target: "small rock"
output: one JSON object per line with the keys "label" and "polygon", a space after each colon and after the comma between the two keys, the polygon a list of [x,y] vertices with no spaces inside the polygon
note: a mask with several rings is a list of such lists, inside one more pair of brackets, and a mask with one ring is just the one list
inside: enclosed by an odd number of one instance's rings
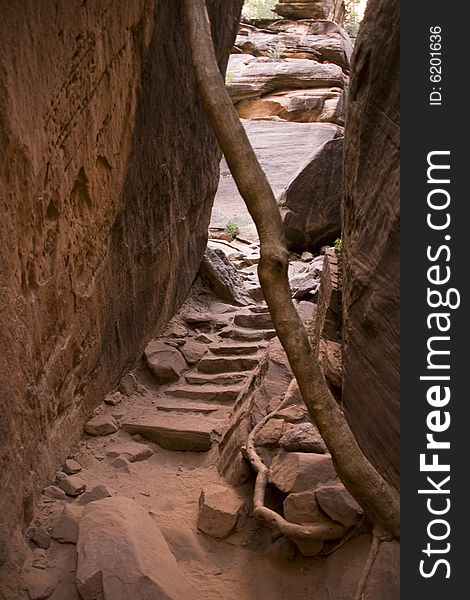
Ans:
{"label": "small rock", "polygon": [[56,481],[61,481],[67,477],[67,475],[66,473],[62,471],[58,471],[56,474]]}
{"label": "small rock", "polygon": [[283,420],[279,419],[272,418],[264,425],[258,433],[256,437],[256,445],[263,447],[273,447],[277,445],[282,435],[284,430],[285,424]]}
{"label": "small rock", "polygon": [[111,463],[111,465],[115,468],[121,469],[130,472],[130,469],[131,463],[128,459],[123,456],[118,456],[118,457],[114,459]]}
{"label": "small rock", "polygon": [[108,435],[114,433],[118,430],[118,425],[114,417],[110,415],[102,414],[94,417],[88,421],[85,427],[85,431],[90,435],[97,436],[101,436]]}
{"label": "small rock", "polygon": [[81,471],[82,467],[78,462],[73,459],[67,459],[62,468],[64,472],[68,475],[69,475],[75,474]]}
{"label": "small rock", "polygon": [[75,497],[83,493],[86,489],[86,484],[83,479],[76,475],[71,475],[59,482],[59,486],[67,495]]}
{"label": "small rock", "polygon": [[196,363],[206,354],[208,350],[207,346],[203,343],[192,340],[188,340],[180,349],[180,351],[190,366]]}
{"label": "small rock", "polygon": [[304,262],[309,262],[313,260],[314,256],[312,253],[305,251],[303,253],[302,251],[301,260]]}
{"label": "small rock", "polygon": [[204,333],[199,333],[194,339],[199,342],[206,344],[214,343],[216,341],[216,337],[212,335]]}
{"label": "small rock", "polygon": [[360,506],[342,484],[332,485],[319,487],[315,492],[316,499],[319,505],[326,514],[333,520],[342,524],[347,527],[351,527],[360,521],[363,515],[363,512]]}
{"label": "small rock", "polygon": [[131,396],[133,394],[137,391],[137,382],[135,376],[131,373],[129,373],[123,377],[120,382],[118,389],[121,393],[127,396]]}
{"label": "small rock", "polygon": [[279,442],[281,447],[288,451],[297,452],[310,452],[323,454],[327,453],[327,447],[317,428],[311,423],[305,422],[307,423],[291,424],[287,424],[286,429]]}
{"label": "small rock", "polygon": [[91,490],[84,493],[79,500],[80,504],[87,504],[94,501],[100,500],[107,497],[111,497],[112,495],[106,486],[102,484],[99,484],[91,489]]}
{"label": "small rock", "polygon": [[185,327],[177,323],[173,323],[168,326],[163,335],[168,338],[184,338],[189,334],[189,330]]}
{"label": "small rock", "polygon": [[187,364],[182,354],[175,348],[158,340],[154,340],[149,343],[145,349],[144,354],[146,363],[149,369],[158,383],[166,383],[178,380],[182,373],[187,368]]}
{"label": "small rock", "polygon": [[82,508],[72,505],[66,504],[61,514],[53,527],[52,534],[53,539],[60,543],[77,543],[79,531],[79,522],[82,515]]}
{"label": "small rock", "polygon": [[326,518],[324,514],[321,511],[316,500],[314,490],[308,490],[303,492],[292,493],[287,496],[283,503],[284,515],[287,520],[293,523],[302,524],[309,524],[314,523]]}
{"label": "small rock", "polygon": [[299,492],[315,488],[322,484],[332,481],[337,477],[331,458],[330,454],[322,454],[295,452],[282,452],[274,458],[270,470],[270,482],[285,493]]}
{"label": "small rock", "polygon": [[203,490],[202,489],[199,501],[199,509],[198,528],[205,533],[212,537],[221,538],[225,538],[234,530],[243,501],[233,489],[219,485],[213,485]]}
{"label": "small rock", "polygon": [[126,442],[122,444],[115,445],[107,452],[107,456],[111,458],[116,458],[120,456],[131,462],[143,461],[153,455],[153,450],[148,446],[144,444],[133,441],[131,442]]}
{"label": "small rock", "polygon": [[27,592],[30,600],[45,600],[53,594],[57,585],[57,581],[53,573],[46,571],[42,571],[36,569],[24,572],[23,579],[23,585]]}
{"label": "small rock", "polygon": [[122,400],[122,395],[119,391],[109,395],[105,398],[104,402],[109,405],[114,406],[118,405]]}
{"label": "small rock", "polygon": [[48,497],[59,500],[65,500],[66,498],[66,494],[64,490],[57,486],[53,485],[50,485],[45,488],[44,487],[43,494]]}
{"label": "small rock", "polygon": [[37,546],[42,549],[46,549],[50,547],[51,541],[50,537],[46,530],[42,527],[38,526],[31,529],[29,533],[29,539]]}

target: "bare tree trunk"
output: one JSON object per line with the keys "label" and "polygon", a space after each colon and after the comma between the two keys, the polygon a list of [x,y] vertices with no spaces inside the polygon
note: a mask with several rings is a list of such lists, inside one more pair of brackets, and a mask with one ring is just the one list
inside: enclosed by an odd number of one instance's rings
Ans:
{"label": "bare tree trunk", "polygon": [[384,539],[399,538],[399,496],[397,490],[387,483],[367,459],[359,447],[341,409],[328,388],[318,361],[311,347],[306,330],[292,302],[287,273],[288,267],[288,255],[280,213],[272,190],[252,148],[226,89],[215,55],[205,0],[185,0],[187,24],[197,82],[204,107],[235,181],[257,228],[260,240],[259,279],[279,338],[285,350],[305,403],[330,452],[340,479],[362,507],[372,522],[377,536]]}

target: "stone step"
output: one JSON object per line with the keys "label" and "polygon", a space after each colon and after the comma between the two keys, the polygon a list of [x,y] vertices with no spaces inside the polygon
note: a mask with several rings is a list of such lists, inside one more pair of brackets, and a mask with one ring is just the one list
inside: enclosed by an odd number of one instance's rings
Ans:
{"label": "stone step", "polygon": [[249,341],[268,340],[276,336],[275,330],[271,329],[250,329],[235,327],[228,326],[221,331],[219,335],[222,338],[230,338],[238,341]]}
{"label": "stone step", "polygon": [[207,384],[199,385],[190,384],[186,385],[176,385],[167,389],[165,393],[169,396],[181,398],[188,398],[198,400],[226,402],[230,402],[236,399],[241,389],[241,385],[224,386]]}
{"label": "stone step", "polygon": [[216,355],[248,355],[256,353],[267,345],[267,343],[263,341],[259,341],[256,343],[241,343],[243,342],[235,343],[217,343],[209,345],[209,350]]}
{"label": "stone step", "polygon": [[255,355],[247,356],[221,356],[207,355],[201,359],[197,367],[199,372],[206,373],[219,373],[236,372],[252,370],[258,363],[260,358],[259,353]]}
{"label": "stone step", "polygon": [[214,438],[214,430],[220,425],[221,421],[204,416],[189,414],[158,411],[158,414],[131,417],[121,424],[121,428],[131,434],[138,434],[145,438],[158,444],[162,447],[169,450],[203,452],[207,451],[211,448]]}
{"label": "stone step", "polygon": [[246,379],[247,375],[245,372],[237,373],[238,372],[214,374],[200,373],[195,371],[191,371],[185,374],[185,379],[188,384],[198,384],[202,385],[206,384],[221,385],[234,385],[242,382]]}
{"label": "stone step", "polygon": [[261,329],[273,328],[273,324],[269,312],[256,313],[250,312],[240,312],[234,316],[234,325],[241,327]]}
{"label": "stone step", "polygon": [[213,402],[209,404],[207,403],[175,398],[173,401],[164,400],[163,403],[159,402],[156,406],[157,409],[164,412],[172,412],[207,414],[214,413],[218,411],[230,411],[230,407],[226,405]]}

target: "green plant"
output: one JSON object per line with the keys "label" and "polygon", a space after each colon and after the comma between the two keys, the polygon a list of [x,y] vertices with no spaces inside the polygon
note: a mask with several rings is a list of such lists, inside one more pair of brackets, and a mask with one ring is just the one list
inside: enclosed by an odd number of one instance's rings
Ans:
{"label": "green plant", "polygon": [[337,250],[337,251],[342,250],[342,242],[341,238],[337,238],[334,243],[334,249]]}
{"label": "green plant", "polygon": [[224,232],[229,235],[233,238],[239,233],[239,226],[235,221],[231,220],[229,220],[225,227]]}
{"label": "green plant", "polygon": [[249,19],[275,19],[279,17],[272,11],[277,3],[277,0],[245,0],[242,12],[243,17]]}
{"label": "green plant", "polygon": [[232,85],[234,82],[234,72],[233,70],[229,70],[226,72],[225,81],[226,85]]}

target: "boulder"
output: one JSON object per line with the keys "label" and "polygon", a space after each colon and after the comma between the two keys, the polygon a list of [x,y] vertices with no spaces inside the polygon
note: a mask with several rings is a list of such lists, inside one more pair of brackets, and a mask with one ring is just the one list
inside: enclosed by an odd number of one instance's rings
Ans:
{"label": "boulder", "polygon": [[86,423],[85,428],[85,432],[93,436],[102,436],[109,435],[116,432],[119,428],[118,424],[113,416],[108,414],[103,413],[96,416],[91,419]]}
{"label": "boulder", "polygon": [[96,600],[96,598],[109,598],[113,600],[147,600],[151,598],[164,598],[168,600],[185,600],[194,596],[194,590],[190,589],[160,530],[148,513],[134,501],[124,497],[114,497],[87,504],[80,524],[77,548],[78,554],[76,579],[78,591],[83,600]]}
{"label": "boulder", "polygon": [[58,486],[54,485],[50,485],[43,489],[43,494],[49,498],[51,498],[57,500],[64,500],[66,499],[66,495],[65,491]]}
{"label": "boulder", "polygon": [[[316,152],[324,143],[341,135],[341,131],[336,125],[329,123],[300,123],[279,121],[272,122],[245,120],[242,124],[254,149],[260,163],[267,176],[276,197],[280,195],[305,164],[306,158]],[[224,158],[221,165],[219,185],[214,203],[211,220],[211,227],[217,227],[224,228],[229,219],[236,221],[240,227],[240,235],[249,237],[254,235],[257,240],[257,234],[251,217],[232,177]],[[285,160],[285,156],[289,156],[289,160]]]}
{"label": "boulder", "polygon": [[318,250],[321,246],[332,243],[341,233],[342,164],[343,156],[343,138],[328,141],[320,148],[313,152],[303,166],[293,178],[281,195],[279,199],[286,237],[289,247],[299,250]]}
{"label": "boulder", "polygon": [[269,481],[283,492],[287,494],[314,489],[320,485],[335,480],[337,476],[330,455],[326,454],[307,453],[297,452],[282,452],[273,459],[270,470]]}
{"label": "boulder", "polygon": [[286,426],[285,422],[281,419],[272,418],[261,428],[257,435],[255,439],[257,446],[272,448],[278,445],[279,441],[283,436],[284,431]]}
{"label": "boulder", "polygon": [[144,355],[147,366],[158,383],[166,383],[178,380],[182,373],[187,368],[187,364],[181,353],[176,348],[157,340],[152,340],[145,349]]}
{"label": "boulder", "polygon": [[84,492],[81,496],[79,500],[80,504],[88,504],[89,502],[93,502],[107,497],[111,497],[112,495],[109,489],[103,484],[95,485],[91,490]]}
{"label": "boulder", "polygon": [[201,275],[210,287],[216,296],[228,302],[239,305],[248,305],[253,302],[245,289],[243,281],[237,271],[221,249],[207,247],[200,270]]}
{"label": "boulder", "polygon": [[236,492],[231,488],[215,484],[202,490],[199,500],[199,507],[198,528],[211,537],[224,538],[231,534],[235,528],[240,510],[243,504],[243,502]]}
{"label": "boulder", "polygon": [[82,466],[78,462],[73,459],[68,459],[64,464],[62,468],[62,469],[66,474],[70,475],[75,474],[82,470]]}
{"label": "boulder", "polygon": [[360,506],[343,485],[339,484],[318,487],[315,491],[315,497],[322,510],[332,519],[342,524],[348,528],[358,523],[363,516],[363,512]]}
{"label": "boulder", "polygon": [[138,388],[136,379],[133,373],[129,373],[124,376],[121,380],[119,384],[118,391],[127,396],[130,396],[136,392]]}
{"label": "boulder", "polygon": [[192,365],[196,363],[206,354],[208,350],[207,346],[204,342],[200,342],[193,340],[188,340],[180,347],[180,351],[189,365]]}
{"label": "boulder", "polygon": [[279,60],[268,57],[254,57],[250,55],[231,55],[227,72],[227,89],[234,103],[249,98],[257,98],[276,91],[286,90],[331,87],[343,88],[346,78],[340,66],[328,63],[320,63],[312,60],[295,58]]}
{"label": "boulder", "polygon": [[76,543],[78,538],[79,526],[79,522],[82,515],[83,509],[74,505],[66,504],[62,512],[53,527],[52,532],[52,538],[59,543]]}
{"label": "boulder", "polygon": [[152,456],[153,450],[145,444],[134,441],[128,441],[126,442],[113,444],[106,453],[109,458],[113,459],[121,456],[128,459],[131,462],[136,462],[144,460]]}
{"label": "boulder", "polygon": [[72,476],[67,476],[58,482],[58,486],[69,496],[73,497],[78,496],[83,493],[86,489],[86,483],[82,478],[77,475],[70,475]]}
{"label": "boulder", "polygon": [[338,88],[321,88],[310,90],[290,91],[282,93],[268,94],[260,98],[240,100],[235,106],[241,119],[265,119],[277,118],[287,121],[305,123],[315,122],[324,123],[334,123],[344,127],[345,108],[344,103],[344,92]]}
{"label": "boulder", "polygon": [[279,441],[280,446],[287,451],[296,452],[310,452],[323,454],[328,452],[326,445],[317,428],[309,422],[294,424],[286,424],[285,430]]}

